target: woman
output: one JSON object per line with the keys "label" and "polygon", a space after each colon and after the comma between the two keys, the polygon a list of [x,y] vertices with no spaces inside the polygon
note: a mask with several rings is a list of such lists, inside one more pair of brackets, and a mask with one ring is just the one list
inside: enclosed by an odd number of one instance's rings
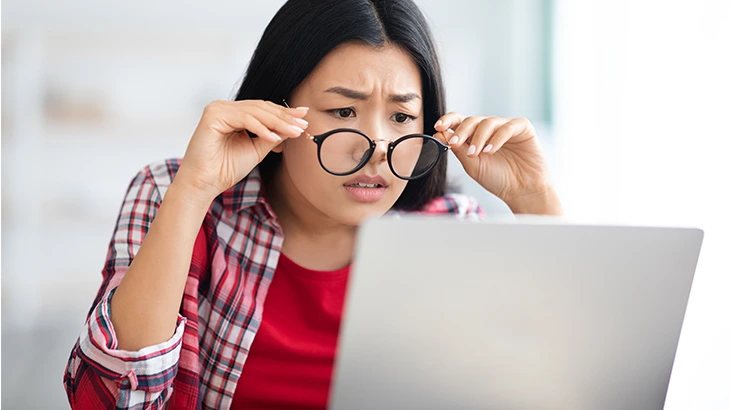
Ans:
{"label": "woman", "polygon": [[170,160],[144,168],[130,185],[119,216],[103,273],[103,281],[82,333],[71,354],[64,380],[72,408],[259,408],[322,408],[326,406],[345,288],[357,227],[364,218],[390,212],[449,213],[469,217],[482,213],[472,200],[445,193],[446,151],[452,149],[468,174],[486,189],[503,199],[515,213],[560,214],[560,203],[552,187],[534,129],[528,120],[446,114],[440,69],[429,30],[423,17],[411,0],[289,0],[266,27],[235,100],[208,104],[181,160]]}

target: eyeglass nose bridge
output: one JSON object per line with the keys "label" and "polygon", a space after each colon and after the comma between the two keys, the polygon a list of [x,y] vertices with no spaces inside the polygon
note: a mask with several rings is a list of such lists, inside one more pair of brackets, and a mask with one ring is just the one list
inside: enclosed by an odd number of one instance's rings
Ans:
{"label": "eyeglass nose bridge", "polygon": [[386,139],[384,138],[372,139],[371,137],[371,139],[375,145],[374,149],[376,149],[378,144],[381,143],[385,143],[387,147],[387,151],[390,151],[394,149],[395,144],[394,144],[397,140]]}

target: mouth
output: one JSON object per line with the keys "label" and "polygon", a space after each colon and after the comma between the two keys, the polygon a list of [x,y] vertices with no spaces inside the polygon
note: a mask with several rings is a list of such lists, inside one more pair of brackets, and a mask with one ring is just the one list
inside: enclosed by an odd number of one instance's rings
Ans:
{"label": "mouth", "polygon": [[363,175],[347,181],[343,186],[351,198],[358,202],[367,203],[377,202],[383,197],[388,186],[387,182],[383,178],[378,176],[374,177],[369,177]]}
{"label": "mouth", "polygon": [[344,186],[348,187],[369,188],[384,188],[384,186],[380,184],[376,183],[371,183],[373,184],[357,182],[355,183],[347,184]]}

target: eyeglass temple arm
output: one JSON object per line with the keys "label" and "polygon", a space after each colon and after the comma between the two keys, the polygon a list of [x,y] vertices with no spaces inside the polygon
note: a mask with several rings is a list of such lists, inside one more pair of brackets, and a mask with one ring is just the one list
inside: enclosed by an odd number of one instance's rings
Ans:
{"label": "eyeglass temple arm", "polygon": [[[303,133],[307,138],[308,139],[313,140],[314,138],[314,136],[313,136],[306,131],[303,131]],[[287,103],[285,99],[282,99],[283,102],[286,107],[287,108],[291,108]]]}

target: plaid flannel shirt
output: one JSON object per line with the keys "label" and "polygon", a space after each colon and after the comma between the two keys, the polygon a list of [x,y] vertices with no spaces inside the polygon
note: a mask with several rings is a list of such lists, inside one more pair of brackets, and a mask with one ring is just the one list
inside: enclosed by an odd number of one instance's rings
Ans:
{"label": "plaid flannel shirt", "polygon": [[[70,355],[64,376],[64,384],[72,409],[228,409],[250,347],[261,322],[265,297],[277,266],[283,240],[282,230],[269,205],[261,194],[262,182],[257,169],[239,183],[216,198],[209,209],[197,237],[174,335],[168,341],[136,351],[120,351],[110,317],[110,299],[140,247],[180,163],[179,158],[147,166],[131,182],[122,205],[102,273],[103,281],[80,335]],[[431,201],[418,213],[431,214],[451,214],[470,219],[480,219],[484,214],[475,201],[462,195],[448,195]]]}

